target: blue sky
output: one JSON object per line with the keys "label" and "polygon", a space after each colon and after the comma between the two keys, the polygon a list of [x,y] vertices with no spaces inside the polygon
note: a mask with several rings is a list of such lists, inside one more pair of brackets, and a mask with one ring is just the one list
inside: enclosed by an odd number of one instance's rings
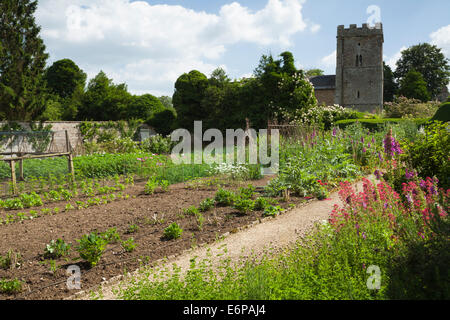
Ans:
{"label": "blue sky", "polygon": [[286,50],[293,52],[298,68],[321,68],[328,74],[335,74],[336,29],[338,25],[363,24],[374,12],[366,13],[369,6],[378,6],[385,37],[384,50],[385,60],[394,67],[402,49],[419,43],[430,42],[442,48],[450,59],[450,23],[448,17],[450,10],[450,0],[414,0],[254,0],[160,0],[156,1],[106,0],[39,0],[37,21],[42,27],[41,35],[44,39],[50,56],[49,63],[64,58],[73,59],[91,78],[102,69],[116,83],[126,82],[130,91],[137,94],[172,95],[176,79],[183,73],[196,69],[208,75],[217,67],[223,67],[233,79],[251,75],[262,54],[271,53],[275,56]]}

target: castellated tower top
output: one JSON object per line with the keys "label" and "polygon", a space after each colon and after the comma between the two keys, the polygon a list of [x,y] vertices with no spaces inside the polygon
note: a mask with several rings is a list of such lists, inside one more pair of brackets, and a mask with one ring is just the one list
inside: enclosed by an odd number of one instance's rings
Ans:
{"label": "castellated tower top", "polygon": [[342,25],[337,28],[336,72],[335,103],[347,107],[358,109],[360,111],[368,111],[372,112],[383,106],[383,44],[384,40],[382,24],[378,23],[374,27],[370,27],[366,22],[360,28],[355,24],[351,24],[348,29]]}
{"label": "castellated tower top", "polygon": [[375,35],[383,35],[383,28],[382,23],[376,23],[374,27],[369,27],[368,23],[364,23],[361,28],[356,26],[358,25],[354,24],[351,24],[348,29],[343,25],[338,26],[338,37],[364,36]]}

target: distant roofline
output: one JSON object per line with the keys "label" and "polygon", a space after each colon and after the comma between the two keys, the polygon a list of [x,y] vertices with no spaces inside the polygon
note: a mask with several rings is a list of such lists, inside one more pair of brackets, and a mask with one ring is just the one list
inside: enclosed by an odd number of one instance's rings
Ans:
{"label": "distant roofline", "polygon": [[[322,75],[320,76],[316,76],[308,77],[308,79],[313,85],[315,90],[335,89],[336,89],[336,83],[335,81],[336,75]],[[313,81],[316,80],[319,79],[319,81]],[[332,84],[329,83],[332,82]]]}

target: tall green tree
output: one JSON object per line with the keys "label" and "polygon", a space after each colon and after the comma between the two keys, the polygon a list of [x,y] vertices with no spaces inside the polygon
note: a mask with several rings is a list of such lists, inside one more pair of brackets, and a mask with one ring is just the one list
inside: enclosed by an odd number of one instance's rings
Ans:
{"label": "tall green tree", "polygon": [[399,94],[408,98],[412,98],[421,100],[423,102],[429,101],[431,99],[431,95],[427,88],[426,82],[423,77],[421,73],[411,69],[401,81],[400,84]]}
{"label": "tall green tree", "polygon": [[80,106],[82,97],[85,89],[87,76],[85,72],[78,67],[71,59],[63,59],[55,62],[45,71],[44,77],[50,96],[47,101],[46,106],[46,110],[43,115],[43,119],[55,120],[57,119],[52,119],[57,115],[55,108],[58,103],[61,110],[59,111],[60,117],[58,120],[75,120]]}
{"label": "tall green tree", "polygon": [[396,94],[398,90],[398,85],[395,80],[394,74],[390,66],[383,62],[384,70],[384,90],[383,94],[384,98],[384,102],[392,102],[394,101],[394,97]]}
{"label": "tall green tree", "polygon": [[204,74],[196,70],[193,70],[188,73],[181,75],[177,80],[175,84],[175,91],[173,97],[173,104],[178,116],[178,126],[185,129],[192,130],[194,126],[194,121],[199,120],[204,120],[208,118],[209,110],[205,110],[202,106],[202,100],[204,99],[206,90],[209,84],[208,79]]}
{"label": "tall green tree", "polygon": [[426,83],[428,91],[435,98],[441,91],[443,87],[448,85],[450,78],[450,66],[449,61],[443,54],[441,49],[434,45],[431,45],[427,43],[417,45],[413,46],[401,52],[401,57],[397,62],[397,67],[395,73],[394,73],[399,82],[412,70],[414,70],[421,73]]}
{"label": "tall green tree", "polygon": [[86,82],[87,76],[72,60],[68,59],[63,59],[55,62],[46,70],[45,75],[45,79],[47,83],[47,88],[53,93],[58,95],[62,98],[66,98],[71,97],[78,88],[84,89]]}
{"label": "tall green tree", "polygon": [[25,0],[1,0],[0,5],[0,117],[9,120],[34,120],[44,112],[45,108],[44,83],[42,77],[48,55],[45,51],[44,41],[39,36],[40,28],[35,22],[34,14],[37,8],[37,1]]}
{"label": "tall green tree", "polygon": [[97,76],[89,81],[86,92],[83,96],[79,111],[77,116],[78,120],[93,120],[98,121],[123,120],[127,118],[127,111],[132,99],[132,94],[128,93],[126,84],[114,84],[112,80],[108,78],[104,72],[101,70]]}
{"label": "tall green tree", "polygon": [[154,116],[154,115],[163,111],[166,109],[158,98],[150,94],[145,94],[138,96],[133,96],[128,106],[126,111],[127,119],[139,119],[147,121]]}
{"label": "tall green tree", "polygon": [[[260,86],[253,85],[254,89],[260,91],[253,93],[262,96],[263,100],[253,106],[253,114],[266,119],[258,119],[258,124],[264,121],[277,119],[281,121],[290,114],[300,109],[307,109],[318,104],[314,94],[314,89],[301,70],[296,70],[293,55],[289,52],[284,52],[280,55],[281,59],[275,60],[271,55],[267,56],[263,55],[258,66],[255,70],[254,74],[257,80],[260,81]],[[279,116],[282,112],[286,116]]]}
{"label": "tall green tree", "polygon": [[172,97],[166,96],[162,96],[158,98],[162,104],[163,104],[165,108],[173,108]]}

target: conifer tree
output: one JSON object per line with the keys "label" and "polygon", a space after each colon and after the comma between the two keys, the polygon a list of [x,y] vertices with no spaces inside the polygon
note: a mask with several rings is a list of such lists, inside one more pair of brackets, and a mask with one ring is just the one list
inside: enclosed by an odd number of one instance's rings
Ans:
{"label": "conifer tree", "polygon": [[25,0],[0,0],[0,117],[6,120],[19,120],[26,121],[35,120],[45,109],[44,97],[45,87],[43,83],[43,74],[48,55],[45,51],[45,45],[39,35],[41,29],[35,22],[34,14],[37,8],[37,1]]}

